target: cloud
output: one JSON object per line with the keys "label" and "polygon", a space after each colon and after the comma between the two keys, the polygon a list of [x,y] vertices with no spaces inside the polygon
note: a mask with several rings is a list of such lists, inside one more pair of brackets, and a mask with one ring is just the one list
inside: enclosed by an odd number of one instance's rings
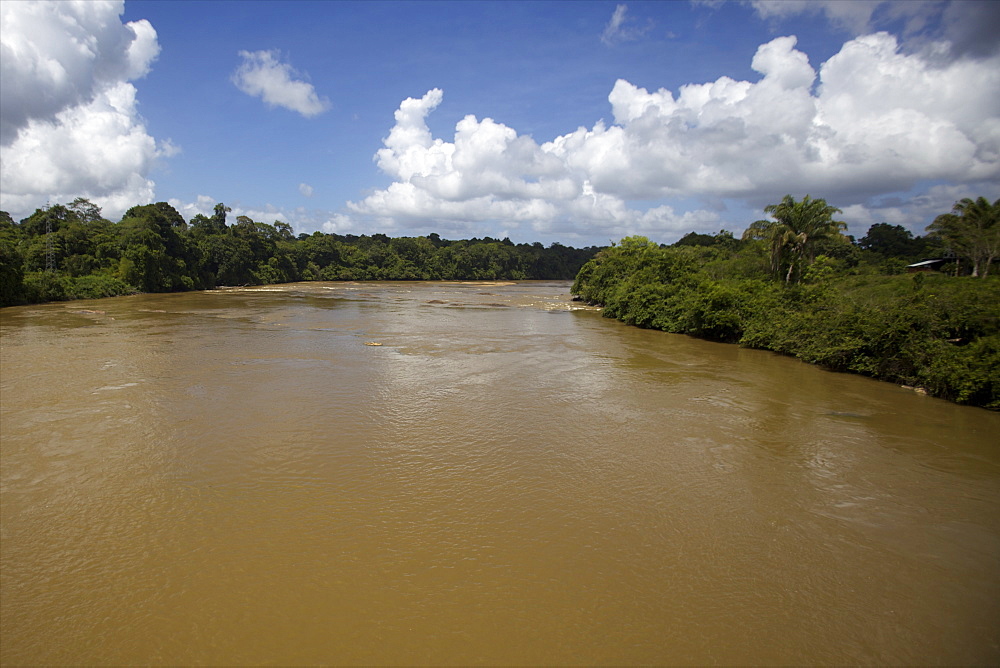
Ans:
{"label": "cloud", "polygon": [[263,50],[254,52],[240,51],[238,55],[244,59],[232,76],[233,83],[243,92],[251,96],[260,97],[270,106],[279,106],[299,113],[308,118],[326,111],[331,106],[327,98],[320,98],[311,84],[295,79],[299,74],[287,63],[279,62],[279,52]]}
{"label": "cloud", "polygon": [[344,234],[352,232],[356,230],[356,223],[350,217],[343,214],[334,214],[325,222],[321,226],[321,230],[328,234]]}
{"label": "cloud", "polygon": [[[302,207],[287,208],[266,204],[262,206],[252,206],[237,202],[227,201],[223,203],[231,209],[227,216],[227,224],[232,225],[239,216],[247,216],[255,221],[270,224],[279,221],[291,225],[296,234],[303,233],[310,234],[318,230],[331,234],[369,234],[376,232],[392,234],[394,230],[404,231],[403,227],[390,225],[373,229],[367,227],[364,221],[346,214],[325,210]],[[212,216],[216,205],[220,200],[212,196],[199,194],[193,202],[186,202],[179,199],[169,199],[168,203],[178,211],[185,220],[189,221],[197,215]],[[444,229],[428,229],[427,233]]]}
{"label": "cloud", "polygon": [[852,0],[848,2],[841,0],[753,0],[749,3],[760,18],[778,20],[801,14],[824,14],[832,24],[855,35],[863,34],[871,30],[873,15],[880,5],[886,4],[884,0]]}
{"label": "cloud", "polygon": [[1000,5],[993,0],[967,0],[963,2],[951,2],[943,12],[942,21],[944,28],[944,39],[948,41],[955,56],[970,56],[974,58],[981,58],[996,55],[1000,50]]}
{"label": "cloud", "polygon": [[925,227],[937,216],[951,210],[955,202],[967,197],[973,199],[983,194],[996,191],[996,184],[980,183],[955,185],[947,184],[932,186],[924,192],[883,197],[874,197],[864,204],[854,204],[844,207],[842,218],[850,224],[852,233],[857,237],[863,236],[871,225],[881,222],[908,227],[916,235],[926,235]]}
{"label": "cloud", "polygon": [[[691,229],[718,230],[718,211],[678,212],[668,204],[677,201],[731,199],[755,210],[788,194],[823,196],[839,207],[863,206],[885,193],[908,192],[927,182],[945,181],[957,186],[995,182],[1000,178],[1000,59],[933,64],[918,54],[902,54],[894,36],[881,32],[850,40],[816,71],[791,37],[779,37],[759,47],[750,66],[762,76],[754,82],[723,77],[711,82],[681,86],[676,95],[664,88],[653,92],[619,79],[609,96],[615,123],[583,127],[541,145],[503,124],[469,115],[457,122],[452,139],[434,138],[425,121],[444,98],[440,88],[403,101],[395,114],[396,123],[376,155],[377,164],[395,182],[347,206],[351,214],[402,228],[448,223],[468,230],[491,223],[546,234],[564,230],[606,235],[652,231],[662,234]],[[926,210],[913,204],[896,208],[911,217]],[[667,202],[642,211],[629,202]]]}
{"label": "cloud", "polygon": [[0,2],[0,19],[4,27],[0,39],[0,143],[8,147],[31,120],[52,121],[59,112],[93,101],[101,92],[121,82],[143,76],[159,52],[155,31],[146,20],[122,24],[119,18],[123,10],[123,2],[95,1],[91,2]]}
{"label": "cloud", "polygon": [[941,179],[971,181],[1000,176],[997,100],[1000,95],[1000,62],[957,61],[944,68],[933,67],[918,56],[900,54],[895,38],[883,32],[851,40],[819,69],[819,87],[813,92],[814,73],[804,54],[794,49],[795,37],[781,37],[759,47],[751,66],[764,76],[757,82],[737,81],[724,77],[712,83],[683,85],[677,97],[664,89],[651,93],[620,79],[609,96],[617,125],[580,132],[558,139],[566,159],[586,170],[598,189],[633,198],[710,194],[731,197],[751,197],[755,192],[819,191],[853,198],[865,193],[910,189],[919,180]]}
{"label": "cloud", "polygon": [[[240,203],[223,202],[230,210],[227,216],[227,225],[234,225],[238,216],[246,216],[257,222],[272,224],[276,221],[285,222],[296,228],[306,227],[312,229],[318,227],[325,218],[319,212],[308,212],[302,208],[288,210],[268,204],[261,206],[245,206]],[[214,208],[220,200],[211,196],[199,194],[194,202],[185,202],[176,198],[168,199],[167,203],[179,212],[185,220],[189,221],[197,215],[211,217],[214,213]]]}
{"label": "cloud", "polygon": [[922,50],[939,58],[944,54],[949,58],[971,57],[984,58],[1000,53],[1000,4],[993,0],[942,0],[919,2],[892,0],[751,0],[749,4],[760,18],[777,22],[802,14],[824,16],[831,25],[854,36],[868,34],[889,26],[896,22],[902,22],[901,32],[906,48],[911,51]]}
{"label": "cloud", "polygon": [[603,32],[601,38],[602,42],[609,45],[627,41],[634,41],[639,39],[651,29],[651,22],[644,26],[636,26],[627,16],[627,4],[618,4]]}
{"label": "cloud", "polygon": [[[376,157],[379,168],[397,180],[384,190],[378,190],[359,202],[348,202],[348,209],[355,217],[374,219],[380,229],[401,231],[427,228],[430,223],[436,231],[465,236],[480,236],[498,220],[512,230],[529,230],[532,235],[561,233],[571,237],[578,235],[580,225],[599,227],[616,236],[640,230],[676,231],[693,222],[690,217],[675,214],[671,207],[660,207],[644,212],[628,208],[622,198],[612,193],[597,192],[587,178],[557,154],[558,145],[551,143],[540,146],[529,136],[519,136],[513,129],[486,117],[481,121],[470,114],[457,123],[453,142],[433,138],[425,120],[444,98],[441,89],[432,89],[422,97],[405,99],[395,113],[396,123]],[[336,229],[344,229],[348,217],[335,220]]]}
{"label": "cloud", "polygon": [[103,92],[89,104],[73,107],[59,113],[53,123],[32,121],[10,148],[4,150],[0,173],[0,180],[3,184],[3,207],[13,212],[27,213],[47,201],[70,201],[78,196],[87,197],[105,209],[105,215],[112,216],[138,203],[151,201],[154,195],[154,183],[146,177],[157,154],[156,142],[135,119],[135,89],[129,83],[120,83],[115,88]]}
{"label": "cloud", "polygon": [[376,155],[378,167],[397,180],[386,190],[377,191],[360,203],[349,203],[349,208],[359,213],[370,213],[383,217],[433,216],[449,219],[485,220],[500,216],[513,220],[530,221],[551,213],[549,200],[560,197],[560,184],[546,180],[547,172],[561,170],[559,160],[549,161],[531,137],[518,137],[515,131],[488,118],[480,122],[473,116],[467,116],[457,124],[454,143],[433,138],[425,120],[427,115],[441,103],[443,96],[441,89],[432,89],[421,98],[406,98],[395,113],[396,123]]}
{"label": "cloud", "polygon": [[314,193],[313,187],[305,183],[299,183],[298,189],[301,194],[306,197],[312,197]]}
{"label": "cloud", "polygon": [[3,31],[0,37],[0,142],[4,146],[0,159],[0,206],[16,215],[25,215],[47,201],[68,201],[80,195],[91,199],[112,216],[153,197],[153,182],[146,178],[155,160],[176,153],[179,149],[168,141],[159,144],[148,134],[137,111],[135,87],[129,81],[144,76],[160,50],[155,29],[145,20],[122,24],[122,2],[0,2]]}
{"label": "cloud", "polygon": [[168,199],[167,202],[180,213],[188,222],[197,215],[203,215],[209,217],[213,215],[215,205],[220,201],[208,195],[198,195],[195,202],[184,202],[175,198]]}

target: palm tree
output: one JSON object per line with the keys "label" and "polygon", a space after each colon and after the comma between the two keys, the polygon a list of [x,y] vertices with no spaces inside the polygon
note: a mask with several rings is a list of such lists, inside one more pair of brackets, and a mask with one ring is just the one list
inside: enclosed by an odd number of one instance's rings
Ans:
{"label": "palm tree", "polygon": [[759,220],[750,225],[743,235],[743,239],[757,239],[766,241],[770,248],[771,272],[777,277],[784,271],[786,284],[800,276],[804,267],[813,261],[815,244],[818,240],[839,237],[847,227],[845,223],[833,220],[833,215],[842,211],[828,204],[824,199],[813,199],[808,195],[798,202],[790,195],[786,195],[779,204],[768,205],[763,211],[772,215],[773,220]]}
{"label": "palm tree", "polygon": [[940,238],[957,255],[968,258],[972,265],[972,276],[987,276],[993,259],[1000,255],[1000,198],[991,204],[985,197],[980,196],[975,200],[965,198],[955,203],[951,213],[939,215],[927,228],[930,235]]}

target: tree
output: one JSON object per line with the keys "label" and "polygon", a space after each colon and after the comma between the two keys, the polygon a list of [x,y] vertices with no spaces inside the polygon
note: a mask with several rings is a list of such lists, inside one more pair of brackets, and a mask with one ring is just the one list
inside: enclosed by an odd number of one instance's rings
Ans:
{"label": "tree", "polygon": [[65,206],[57,204],[36,209],[34,213],[20,222],[21,229],[29,236],[38,236],[56,232],[68,221],[76,218],[76,214]]}
{"label": "tree", "polygon": [[673,244],[675,246],[712,246],[715,242],[715,236],[708,234],[701,234],[693,231],[686,234]]}
{"label": "tree", "polygon": [[194,281],[188,274],[189,268],[198,265],[195,255],[182,232],[188,227],[183,218],[172,206],[165,202],[132,207],[126,212],[119,225],[120,238],[122,249],[118,274],[122,280],[146,292],[162,292],[194,288]]}
{"label": "tree", "polygon": [[930,235],[940,239],[956,254],[969,260],[972,265],[972,276],[987,277],[992,260],[1000,254],[1000,198],[991,203],[984,197],[980,196],[975,200],[965,198],[955,203],[951,213],[939,215],[927,228]]}
{"label": "tree", "polygon": [[292,226],[282,221],[274,220],[273,227],[282,241],[292,241],[295,239]]}
{"label": "tree", "polygon": [[5,211],[0,211],[0,306],[15,304],[22,300],[23,296],[24,259],[18,247],[18,230],[9,214]]}
{"label": "tree", "polygon": [[71,211],[74,212],[79,220],[84,223],[90,223],[101,220],[101,208],[94,204],[88,199],[82,197],[78,197],[66,207]]}
{"label": "tree", "polygon": [[781,203],[765,206],[764,212],[770,214],[774,220],[759,220],[750,225],[743,235],[744,240],[762,240],[769,246],[771,271],[776,277],[784,273],[785,282],[789,283],[800,278],[805,267],[814,260],[816,242],[822,239],[831,239],[842,236],[840,231],[846,229],[846,224],[833,219],[833,215],[842,211],[828,204],[824,199],[813,199],[808,195],[798,202],[790,195],[786,195]]}
{"label": "tree", "polygon": [[865,236],[858,241],[859,247],[885,257],[911,257],[915,246],[913,236],[910,232],[900,225],[893,225],[883,222],[872,225]]}
{"label": "tree", "polygon": [[202,214],[198,214],[193,217],[190,222],[190,228],[195,234],[199,238],[209,235],[222,234],[227,231],[226,218],[227,213],[232,210],[221,203],[217,203],[214,208],[214,212],[212,216],[208,217]]}

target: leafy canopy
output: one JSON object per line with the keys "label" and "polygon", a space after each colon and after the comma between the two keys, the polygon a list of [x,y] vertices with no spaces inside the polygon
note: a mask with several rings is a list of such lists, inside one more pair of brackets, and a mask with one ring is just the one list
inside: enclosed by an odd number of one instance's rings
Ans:
{"label": "leafy canopy", "polygon": [[790,195],[786,195],[780,203],[766,206],[764,212],[770,214],[774,220],[757,220],[749,226],[743,236],[743,240],[759,240],[765,242],[770,250],[771,271],[776,277],[783,274],[786,283],[796,282],[801,278],[805,269],[815,258],[815,245],[822,240],[840,238],[847,227],[846,223],[834,220],[834,214],[843,213],[840,209],[830,205],[823,199],[812,199],[808,194],[799,202]]}

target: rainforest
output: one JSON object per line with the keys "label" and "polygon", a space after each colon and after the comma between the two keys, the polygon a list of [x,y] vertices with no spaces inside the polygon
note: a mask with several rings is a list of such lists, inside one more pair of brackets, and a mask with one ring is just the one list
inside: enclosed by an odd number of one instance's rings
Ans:
{"label": "rainforest", "polygon": [[385,235],[294,234],[290,225],[279,221],[267,225],[239,215],[231,225],[226,219],[230,209],[219,202],[212,216],[196,215],[188,222],[167,202],[131,207],[117,224],[102,218],[100,208],[81,197],[71,203],[39,209],[16,225],[7,212],[0,212],[0,305],[6,305],[122,295],[136,292],[155,293],[307,281],[386,280],[489,280],[572,279],[582,264],[596,253],[597,248],[577,249],[560,245],[520,244],[490,238],[450,241],[437,236],[389,238]]}

